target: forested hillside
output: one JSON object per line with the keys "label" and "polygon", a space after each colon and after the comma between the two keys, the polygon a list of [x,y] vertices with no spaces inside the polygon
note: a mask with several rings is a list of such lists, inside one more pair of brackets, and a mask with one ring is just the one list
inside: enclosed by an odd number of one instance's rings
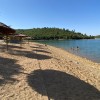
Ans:
{"label": "forested hillside", "polygon": [[31,37],[32,39],[37,40],[43,40],[58,39],[91,39],[95,37],[93,36],[87,36],[86,34],[78,33],[80,32],[76,32],[73,30],[71,31],[67,29],[52,28],[45,27],[44,28],[40,28],[26,29],[17,29],[16,32],[17,33],[25,34]]}
{"label": "forested hillside", "polygon": [[96,35],[98,36],[95,36],[95,38],[100,38],[100,35]]}

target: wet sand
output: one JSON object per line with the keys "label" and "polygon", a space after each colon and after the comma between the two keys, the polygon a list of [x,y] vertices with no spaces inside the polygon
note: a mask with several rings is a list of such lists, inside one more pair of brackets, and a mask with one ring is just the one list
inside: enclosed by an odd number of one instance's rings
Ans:
{"label": "wet sand", "polygon": [[9,49],[7,52],[5,48],[6,46],[2,43],[0,46],[0,100],[100,100],[100,64],[95,63],[91,61],[72,54],[62,49],[50,46],[37,43],[31,43],[31,41],[28,45],[28,43],[24,44],[20,48],[20,44],[9,44]]}

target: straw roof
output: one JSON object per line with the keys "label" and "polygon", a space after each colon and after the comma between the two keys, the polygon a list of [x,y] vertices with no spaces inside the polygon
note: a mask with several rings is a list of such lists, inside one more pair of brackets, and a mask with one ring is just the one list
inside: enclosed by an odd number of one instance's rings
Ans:
{"label": "straw roof", "polygon": [[16,34],[15,37],[29,37],[27,35],[21,34]]}
{"label": "straw roof", "polygon": [[5,24],[1,22],[0,23],[0,34],[10,34],[15,33],[15,30],[11,28]]}

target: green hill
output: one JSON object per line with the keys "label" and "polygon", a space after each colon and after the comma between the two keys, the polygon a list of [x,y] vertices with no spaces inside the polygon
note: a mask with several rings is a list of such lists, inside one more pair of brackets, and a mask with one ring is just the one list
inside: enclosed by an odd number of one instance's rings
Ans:
{"label": "green hill", "polygon": [[95,37],[93,36],[88,36],[85,34],[83,34],[79,32],[75,32],[74,30],[71,31],[67,29],[62,28],[64,29],[57,28],[53,28],[43,27],[45,28],[40,28],[26,29],[16,29],[16,33],[20,33],[30,36],[32,39],[37,40],[49,40],[53,39],[51,40],[56,39],[92,39]]}

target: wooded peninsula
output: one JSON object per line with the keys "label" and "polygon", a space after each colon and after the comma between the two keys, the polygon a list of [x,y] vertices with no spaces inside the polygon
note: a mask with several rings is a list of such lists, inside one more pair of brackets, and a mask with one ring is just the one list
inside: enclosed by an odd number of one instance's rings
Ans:
{"label": "wooded peninsula", "polygon": [[85,34],[83,34],[79,32],[75,32],[75,30],[64,29],[63,27],[63,29],[57,28],[53,28],[43,27],[45,28],[40,28],[26,29],[16,29],[16,33],[19,33],[27,35],[31,37],[31,39],[36,40],[52,40],[57,39],[55,40],[62,39],[93,39],[96,37],[89,35],[91,36],[89,36]]}

